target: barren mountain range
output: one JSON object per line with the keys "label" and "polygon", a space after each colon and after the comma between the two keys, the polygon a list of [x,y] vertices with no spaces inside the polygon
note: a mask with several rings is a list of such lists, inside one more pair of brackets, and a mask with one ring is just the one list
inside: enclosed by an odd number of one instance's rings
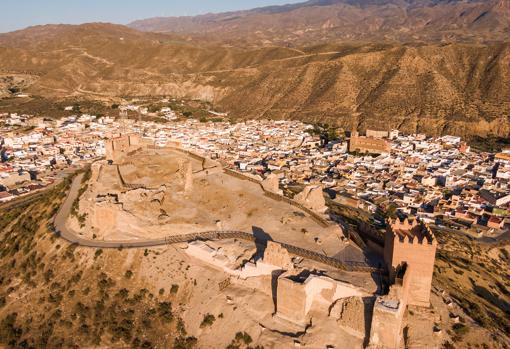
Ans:
{"label": "barren mountain range", "polygon": [[266,44],[277,44],[298,45],[321,42],[354,40],[421,41],[494,41],[508,38],[510,34],[510,0],[504,0],[310,0],[306,2],[282,6],[273,6],[244,11],[188,17],[155,18],[137,21],[130,24],[133,28],[146,31],[181,33],[193,37],[206,37],[224,41]]}
{"label": "barren mountain range", "polygon": [[335,1],[331,0],[259,9],[234,13],[182,18],[159,19],[136,22],[130,26],[147,32],[113,24],[59,25],[40,26],[0,35],[0,89],[8,96],[13,87],[37,96],[59,99],[73,97],[116,101],[125,96],[167,95],[211,101],[216,109],[227,112],[234,118],[286,118],[325,122],[348,129],[381,128],[397,127],[408,132],[509,137],[510,130],[510,43],[506,41],[509,31],[510,0],[488,1]]}

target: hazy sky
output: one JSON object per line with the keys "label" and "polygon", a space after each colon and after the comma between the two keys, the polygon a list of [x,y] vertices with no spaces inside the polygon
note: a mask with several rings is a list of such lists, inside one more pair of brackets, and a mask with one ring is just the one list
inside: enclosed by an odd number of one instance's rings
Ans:
{"label": "hazy sky", "polygon": [[193,15],[211,12],[221,12],[231,10],[247,9],[261,6],[301,2],[298,0],[0,0],[0,32],[12,31],[33,25],[55,23],[66,23],[73,24],[89,22],[109,22],[125,24],[137,19],[159,16],[170,16]]}

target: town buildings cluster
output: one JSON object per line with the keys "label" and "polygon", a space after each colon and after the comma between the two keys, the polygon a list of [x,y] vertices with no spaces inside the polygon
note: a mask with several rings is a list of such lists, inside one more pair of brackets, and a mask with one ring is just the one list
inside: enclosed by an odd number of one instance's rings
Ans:
{"label": "town buildings cluster", "polygon": [[[168,122],[162,123],[111,117],[97,117],[85,114],[55,120],[14,114],[0,114],[0,141],[2,148],[0,170],[0,200],[6,200],[54,182],[58,171],[105,155],[105,140],[120,134],[134,133],[157,146],[171,146],[182,147],[221,161],[225,166],[263,179],[272,173],[278,173],[282,184],[321,184],[338,203],[373,212],[392,210],[397,213],[418,217],[423,221],[442,226],[470,228],[476,233],[504,230],[509,216],[510,198],[510,151],[497,154],[475,152],[458,137],[446,136],[433,138],[418,134],[404,136],[397,131],[384,131],[368,130],[365,137],[353,132],[350,136],[332,140],[326,139],[315,132],[314,127],[297,121],[254,120],[236,123],[224,122],[202,122],[189,118],[184,121],[168,121],[175,118],[175,114],[167,108],[164,113]],[[136,106],[122,106],[121,113],[132,109]]]}

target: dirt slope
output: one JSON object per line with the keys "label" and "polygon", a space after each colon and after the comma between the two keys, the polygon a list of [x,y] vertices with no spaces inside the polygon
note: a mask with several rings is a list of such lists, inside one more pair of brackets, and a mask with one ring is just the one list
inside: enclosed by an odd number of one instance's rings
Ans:
{"label": "dirt slope", "polygon": [[89,24],[78,26],[46,26],[0,35],[0,75],[7,81],[17,74],[31,75],[30,84],[23,85],[22,91],[49,98],[78,97],[109,100],[118,96],[167,95],[213,101],[215,108],[229,112],[234,118],[292,118],[309,121],[322,121],[348,128],[355,127],[398,127],[406,132],[451,133],[466,136],[478,135],[508,137],[510,133],[510,46],[506,43],[480,44],[329,44],[291,48],[274,46],[254,48],[190,42],[174,35],[139,32],[125,27],[107,24]]}

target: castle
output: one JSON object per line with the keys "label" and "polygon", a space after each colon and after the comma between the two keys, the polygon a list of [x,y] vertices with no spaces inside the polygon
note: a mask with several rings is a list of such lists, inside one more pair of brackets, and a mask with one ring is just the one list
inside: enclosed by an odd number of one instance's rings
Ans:
{"label": "castle", "polygon": [[410,288],[407,295],[409,305],[428,307],[429,305],[430,294],[437,242],[431,230],[426,224],[413,220],[406,219],[402,221],[398,219],[390,219],[387,223],[387,229],[385,237],[384,260],[389,273],[389,280],[391,284],[395,284],[397,280],[403,276],[410,277]]}
{"label": "castle", "polygon": [[309,322],[314,310],[336,316],[339,326],[361,338],[366,338],[370,348],[399,348],[401,344],[404,319],[408,306],[423,307],[428,308],[430,304],[430,295],[437,241],[429,227],[420,221],[407,219],[402,221],[398,219],[389,219],[387,223],[387,230],[385,236],[384,257],[390,286],[387,294],[378,296],[365,289],[321,275],[294,270],[289,254],[283,247],[271,242],[266,250],[264,262],[277,266],[286,271],[278,275],[276,295],[276,317],[303,326]]}
{"label": "castle", "polygon": [[408,305],[410,306],[429,307],[430,303],[430,294],[437,243],[434,235],[427,225],[417,220],[406,220],[393,219],[387,220],[387,230],[385,236],[384,259],[388,272],[390,285],[389,294],[378,297],[374,306],[370,335],[370,343],[372,347],[398,348],[400,344],[403,318]]}
{"label": "castle", "polygon": [[142,144],[140,136],[135,134],[131,134],[129,135],[122,135],[118,137],[115,137],[107,141],[105,145],[106,155],[106,160],[111,161],[116,161],[120,158],[129,153],[139,149],[142,147]]}

